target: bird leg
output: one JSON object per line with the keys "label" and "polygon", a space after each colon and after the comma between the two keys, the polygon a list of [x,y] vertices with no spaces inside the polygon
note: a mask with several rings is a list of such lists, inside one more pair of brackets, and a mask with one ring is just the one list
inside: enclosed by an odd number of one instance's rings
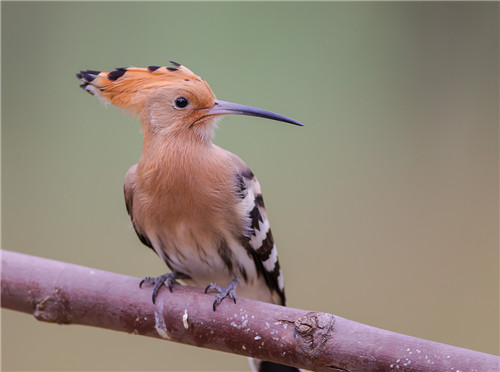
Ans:
{"label": "bird leg", "polygon": [[239,283],[239,278],[235,278],[225,287],[221,287],[215,283],[210,283],[205,289],[205,293],[208,293],[210,291],[214,291],[218,293],[215,297],[213,304],[213,311],[215,312],[217,306],[221,303],[223,299],[229,296],[233,301],[236,305],[236,299],[235,290]]}
{"label": "bird leg", "polygon": [[174,284],[180,284],[176,281],[177,273],[171,272],[172,273],[167,273],[157,277],[146,277],[142,279],[139,285],[141,289],[144,283],[153,284],[152,299],[153,304],[155,304],[156,297],[161,287],[166,284],[171,293]]}

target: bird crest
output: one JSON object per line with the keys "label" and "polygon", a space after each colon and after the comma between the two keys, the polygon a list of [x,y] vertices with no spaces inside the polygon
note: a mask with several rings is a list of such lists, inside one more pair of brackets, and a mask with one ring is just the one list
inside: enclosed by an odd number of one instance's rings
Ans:
{"label": "bird crest", "polygon": [[186,67],[176,62],[170,61],[173,66],[150,66],[146,68],[130,67],[116,68],[115,70],[108,72],[93,70],[86,70],[76,74],[77,78],[83,82],[80,87],[103,100],[128,111],[135,113],[139,112],[143,107],[145,98],[151,93],[160,88],[166,87],[193,86],[201,83],[208,87],[208,85],[198,76]]}

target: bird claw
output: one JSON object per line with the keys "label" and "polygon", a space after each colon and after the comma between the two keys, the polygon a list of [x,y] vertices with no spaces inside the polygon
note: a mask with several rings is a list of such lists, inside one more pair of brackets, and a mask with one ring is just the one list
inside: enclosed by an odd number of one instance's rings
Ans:
{"label": "bird claw", "polygon": [[170,292],[172,292],[173,286],[175,284],[180,284],[176,280],[176,273],[167,273],[157,277],[146,277],[141,280],[139,287],[142,288],[143,283],[153,284],[152,299],[153,304],[155,304],[156,298],[159,291],[162,286],[165,285],[169,288]]}
{"label": "bird claw", "polygon": [[236,305],[236,299],[235,290],[239,283],[239,279],[235,278],[225,287],[221,287],[215,283],[210,283],[205,289],[205,293],[208,293],[210,291],[219,293],[215,297],[213,304],[213,311],[215,312],[218,305],[222,302],[224,298],[228,297],[232,299]]}

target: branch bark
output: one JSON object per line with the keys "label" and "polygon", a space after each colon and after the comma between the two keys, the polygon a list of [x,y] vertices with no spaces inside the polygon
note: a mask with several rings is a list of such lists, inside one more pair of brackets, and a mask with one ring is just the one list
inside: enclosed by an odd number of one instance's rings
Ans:
{"label": "branch bark", "polygon": [[151,303],[151,289],[139,289],[139,279],[86,267],[12,252],[1,250],[1,307],[31,314],[38,320],[63,324],[78,324],[98,327],[163,339],[218,350],[318,371],[497,371],[500,366],[500,357],[399,334],[365,325],[330,314],[283,307],[241,298],[236,304],[226,300],[213,313],[212,308],[213,295],[205,295],[201,289],[176,285],[172,294],[167,290],[161,290],[155,306]]}

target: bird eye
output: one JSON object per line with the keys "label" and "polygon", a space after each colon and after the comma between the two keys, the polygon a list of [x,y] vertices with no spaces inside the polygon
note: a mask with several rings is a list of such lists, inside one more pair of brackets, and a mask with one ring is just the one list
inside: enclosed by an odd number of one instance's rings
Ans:
{"label": "bird eye", "polygon": [[182,97],[178,97],[175,101],[175,105],[179,108],[183,108],[187,106],[189,102],[188,101],[186,98]]}

